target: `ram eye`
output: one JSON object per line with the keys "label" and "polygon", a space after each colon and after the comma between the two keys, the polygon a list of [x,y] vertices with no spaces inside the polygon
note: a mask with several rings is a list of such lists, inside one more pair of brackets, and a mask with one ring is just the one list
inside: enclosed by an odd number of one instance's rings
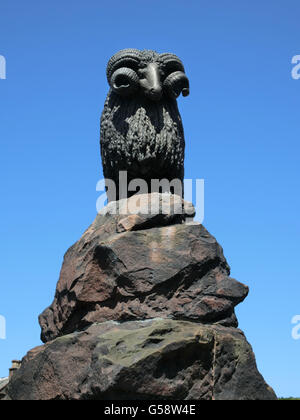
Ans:
{"label": "ram eye", "polygon": [[146,77],[146,69],[139,69],[137,73],[140,78],[142,79]]}

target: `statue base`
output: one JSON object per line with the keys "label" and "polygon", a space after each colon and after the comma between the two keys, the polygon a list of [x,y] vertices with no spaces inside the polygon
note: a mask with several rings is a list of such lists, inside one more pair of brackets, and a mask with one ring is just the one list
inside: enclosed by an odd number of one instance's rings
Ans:
{"label": "statue base", "polygon": [[[242,332],[237,328],[238,324],[233,308],[245,299],[249,288],[230,277],[230,270],[221,247],[202,225],[196,222],[186,223],[186,218],[193,217],[195,212],[192,205],[183,201],[180,197],[155,193],[150,195],[140,195],[138,206],[136,197],[111,203],[98,214],[94,222],[75,245],[68,250],[65,256],[53,303],[39,318],[42,329],[42,339],[46,344],[30,351],[23,360],[20,369],[13,374],[6,391],[7,399],[189,399],[202,400],[211,399],[276,399],[274,392],[265,382],[257,369],[254,355]],[[150,201],[159,211],[149,212]],[[135,208],[135,213],[127,212]]]}

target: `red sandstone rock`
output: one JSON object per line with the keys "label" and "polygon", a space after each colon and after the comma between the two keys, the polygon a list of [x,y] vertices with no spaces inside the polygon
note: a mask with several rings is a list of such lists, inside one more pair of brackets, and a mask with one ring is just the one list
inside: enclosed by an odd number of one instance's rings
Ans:
{"label": "red sandstone rock", "polygon": [[[140,320],[158,317],[237,326],[234,307],[246,297],[248,290],[246,286],[229,277],[230,270],[223,254],[222,248],[203,226],[197,223],[183,223],[185,212],[181,215],[176,214],[171,210],[162,214],[148,215],[141,211],[134,215],[119,215],[109,214],[115,203],[111,203],[98,216],[79,241],[69,249],[65,256],[53,304],[40,315],[39,319],[42,330],[42,340],[46,342],[59,336],[83,329],[94,322]],[[185,205],[175,197],[173,201],[173,209]],[[116,204],[119,210],[129,203],[122,200]],[[141,196],[142,210],[150,196]],[[154,199],[162,203],[161,194],[155,194]],[[190,215],[194,212],[188,205]]]}
{"label": "red sandstone rock", "polygon": [[274,392],[266,383],[257,370],[255,358],[251,348],[241,331],[235,328],[212,325],[203,325],[192,322],[156,319],[145,321],[131,321],[120,324],[111,321],[92,325],[84,331],[70,334],[59,338],[33,350],[24,358],[20,369],[15,372],[6,390],[6,399],[19,400],[135,400],[139,399],[188,400],[276,400]]}

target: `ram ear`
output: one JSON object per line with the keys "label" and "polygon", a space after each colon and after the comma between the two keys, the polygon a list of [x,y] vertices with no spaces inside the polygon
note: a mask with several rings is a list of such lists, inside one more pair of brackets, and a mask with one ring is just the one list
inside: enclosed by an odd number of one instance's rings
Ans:
{"label": "ram ear", "polygon": [[179,97],[180,93],[182,93],[183,97],[188,96],[190,92],[189,81],[187,77],[184,72],[180,71],[177,71],[172,73],[165,79],[164,84],[164,88],[169,97],[173,99],[175,99]]}

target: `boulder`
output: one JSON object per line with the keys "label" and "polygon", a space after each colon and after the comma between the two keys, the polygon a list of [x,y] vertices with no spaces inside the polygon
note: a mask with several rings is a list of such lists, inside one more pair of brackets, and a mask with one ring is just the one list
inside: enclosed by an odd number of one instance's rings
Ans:
{"label": "boulder", "polygon": [[241,331],[235,328],[216,325],[205,325],[192,322],[163,319],[154,319],[145,321],[130,321],[122,323],[111,321],[93,324],[83,331],[71,333],[32,350],[24,358],[20,369],[14,373],[6,391],[8,399],[19,400],[139,400],[272,400],[276,399],[274,392],[266,383],[257,370],[255,358],[251,348]]}
{"label": "boulder", "polygon": [[230,277],[230,268],[216,239],[200,224],[192,221],[195,213],[194,207],[177,196],[155,193],[109,203],[99,214],[78,242],[69,249],[65,256],[53,303],[39,317],[44,344],[30,351],[22,360],[21,367],[13,372],[1,398],[9,400],[151,400],[276,400],[274,392],[266,383],[258,371],[252,349],[238,325],[234,309],[247,295],[248,287]]}
{"label": "boulder", "polygon": [[[95,322],[141,320],[151,319],[156,317],[232,326],[238,326],[233,308],[247,296],[248,288],[230,277],[230,270],[221,247],[213,236],[200,224],[195,222],[185,223],[186,217],[192,217],[195,212],[193,206],[176,196],[154,193],[111,203],[100,212],[93,223],[83,235],[79,241],[68,250],[65,256],[53,303],[40,315],[39,320],[42,329],[41,338],[45,342],[87,327]],[[149,202],[155,210],[149,213]]]}

